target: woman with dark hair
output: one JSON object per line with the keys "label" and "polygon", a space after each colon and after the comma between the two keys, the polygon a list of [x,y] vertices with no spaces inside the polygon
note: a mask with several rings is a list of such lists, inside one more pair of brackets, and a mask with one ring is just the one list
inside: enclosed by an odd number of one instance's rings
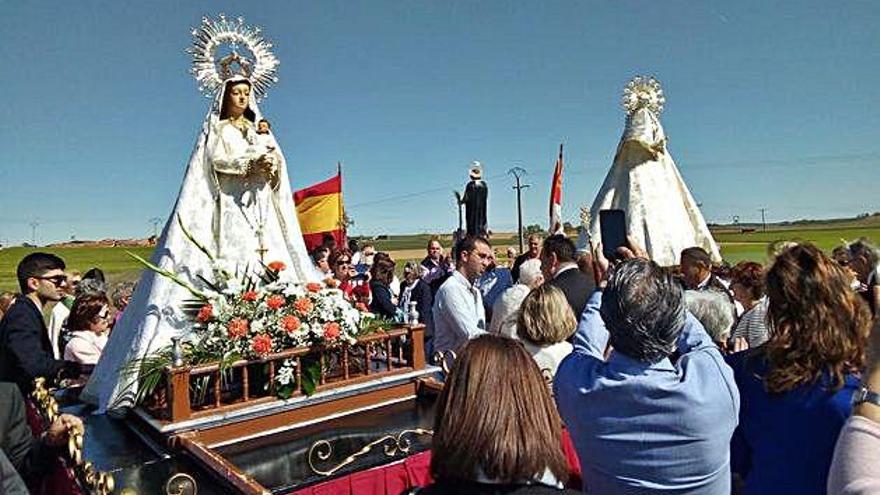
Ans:
{"label": "woman with dark hair", "polygon": [[569,478],[569,467],[561,447],[562,426],[554,402],[538,367],[519,342],[501,336],[483,335],[470,341],[455,361],[437,402],[431,460],[431,473],[435,481],[432,485],[410,492],[427,495],[442,494],[576,494],[561,487]]}
{"label": "woman with dark hair", "polygon": [[333,283],[340,289],[348,300],[353,302],[355,299],[354,291],[356,287],[353,278],[354,270],[351,261],[351,256],[349,252],[344,250],[338,250],[330,253],[328,260],[329,267],[332,272]]}
{"label": "woman with dark hair", "polygon": [[764,268],[757,262],[743,261],[734,266],[730,273],[730,287],[734,300],[740,303],[744,310],[730,336],[730,340],[745,339],[749,347],[753,348],[762,345],[769,337],[766,321],[767,307],[767,300],[765,293]]}
{"label": "woman with dark hair", "polygon": [[743,494],[824,494],[836,438],[851,411],[850,400],[859,383],[858,372],[864,361],[864,352],[871,319],[866,307],[850,289],[848,278],[839,266],[811,244],[799,244],[780,253],[767,273],[768,321],[771,330],[769,340],[759,348],[731,356],[730,361],[741,396],[739,423],[732,441],[732,472],[744,479]]}
{"label": "woman with dark hair", "polygon": [[67,324],[71,337],[64,349],[64,359],[90,365],[96,364],[107,342],[110,325],[112,318],[108,297],[101,293],[86,293],[77,297],[73,304]]}
{"label": "woman with dark hair", "polygon": [[313,262],[316,270],[319,272],[324,279],[333,277],[333,272],[329,263],[329,257],[331,250],[325,246],[319,246],[312,251],[311,256]]}
{"label": "woman with dark hair", "polygon": [[397,307],[395,299],[392,293],[391,285],[393,281],[395,264],[389,257],[379,257],[377,256],[370,270],[371,277],[369,284],[370,290],[372,297],[369,307],[371,312],[389,319],[395,318]]}

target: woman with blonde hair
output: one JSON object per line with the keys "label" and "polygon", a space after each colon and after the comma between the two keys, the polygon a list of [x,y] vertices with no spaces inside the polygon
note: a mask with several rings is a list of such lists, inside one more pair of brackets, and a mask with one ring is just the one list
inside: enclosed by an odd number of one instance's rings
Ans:
{"label": "woman with blonde hair", "polygon": [[838,265],[813,245],[804,243],[789,247],[778,254],[766,275],[767,318],[770,329],[770,339],[759,348],[732,356],[730,361],[741,398],[739,424],[733,436],[731,453],[733,473],[745,479],[743,494],[773,493],[824,494],[836,439],[851,410],[850,400],[859,383],[858,372],[864,363],[864,352],[871,321],[870,313],[849,286],[849,278]]}
{"label": "woman with blonde hair", "polygon": [[558,288],[549,284],[544,284],[531,291],[522,302],[517,323],[517,332],[526,349],[543,372],[554,377],[559,364],[573,349],[572,344],[566,341],[575,332],[577,321],[563,292]]}
{"label": "woman with blonde hair", "polygon": [[562,425],[553,400],[537,366],[517,341],[488,333],[471,340],[456,359],[437,402],[431,460],[431,473],[435,481],[432,485],[409,492],[427,495],[444,494],[572,494],[577,492],[561,488],[569,476],[569,467],[561,447]]}

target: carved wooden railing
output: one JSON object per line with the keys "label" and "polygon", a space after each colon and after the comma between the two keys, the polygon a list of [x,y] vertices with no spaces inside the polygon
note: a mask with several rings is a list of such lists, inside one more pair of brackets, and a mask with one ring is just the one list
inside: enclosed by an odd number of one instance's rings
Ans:
{"label": "carved wooden railing", "polygon": [[318,374],[314,384],[314,393],[380,378],[425,369],[424,325],[398,327],[385,331],[378,331],[358,339],[355,344],[342,344],[338,346],[290,349],[253,360],[241,360],[221,366],[219,362],[197,365],[169,366],[164,369],[165,386],[147,409],[153,415],[161,419],[176,422],[208,416],[258,404],[278,400],[276,376],[285,361],[294,362],[294,368],[291,397],[303,396],[306,363],[318,363]]}

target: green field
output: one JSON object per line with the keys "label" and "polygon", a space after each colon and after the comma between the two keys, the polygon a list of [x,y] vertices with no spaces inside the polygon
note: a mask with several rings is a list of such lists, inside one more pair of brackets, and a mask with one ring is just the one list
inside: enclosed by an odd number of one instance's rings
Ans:
{"label": "green field", "polygon": [[[738,229],[723,226],[713,230],[715,238],[720,244],[723,257],[727,262],[734,263],[743,260],[766,261],[768,245],[772,242],[786,240],[811,242],[827,252],[844,242],[864,237],[880,243],[880,217],[873,216],[868,218],[821,222],[808,222],[789,225],[774,225],[765,232],[759,228],[754,232],[743,233]],[[62,257],[71,269],[83,272],[92,267],[98,267],[104,270],[113,283],[138,278],[141,266],[124,252],[128,250],[148,258],[152,248],[91,247],[39,248],[14,248],[0,249],[0,291],[16,291],[15,268],[20,259],[28,253],[39,250],[54,253]],[[373,241],[379,251],[400,252],[395,258],[398,262],[398,271],[402,268],[403,262],[409,259],[422,258],[430,234],[395,236]],[[502,234],[493,238],[493,244],[498,247],[517,244],[512,234]],[[449,236],[441,237],[441,241],[447,248],[452,240]]]}
{"label": "green field", "polygon": [[103,270],[112,283],[136,279],[139,275],[141,266],[125,252],[130,251],[140,256],[149,257],[153,248],[143,247],[126,248],[118,247],[77,247],[55,248],[28,248],[14,247],[0,250],[0,291],[18,291],[18,286],[15,276],[16,265],[26,254],[37,251],[50,252],[63,258],[69,269],[84,272],[90,268],[97,267]]}

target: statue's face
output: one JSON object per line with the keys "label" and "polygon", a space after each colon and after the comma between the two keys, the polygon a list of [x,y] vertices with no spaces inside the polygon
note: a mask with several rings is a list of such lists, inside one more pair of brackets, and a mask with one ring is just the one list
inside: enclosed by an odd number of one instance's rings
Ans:
{"label": "statue's face", "polygon": [[250,86],[245,83],[239,83],[231,87],[226,96],[226,104],[229,115],[235,117],[242,115],[248,106],[250,91]]}

